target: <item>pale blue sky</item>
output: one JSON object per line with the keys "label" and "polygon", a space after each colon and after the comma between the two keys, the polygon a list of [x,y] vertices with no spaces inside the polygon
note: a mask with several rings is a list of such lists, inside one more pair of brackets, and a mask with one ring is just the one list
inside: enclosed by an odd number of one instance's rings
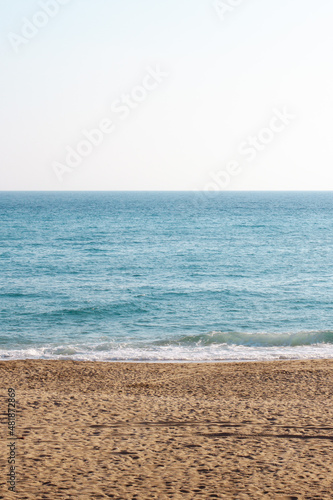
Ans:
{"label": "pale blue sky", "polygon": [[[245,0],[220,20],[210,0],[120,0],[69,0],[52,18],[46,17],[46,25],[37,29],[34,37],[15,51],[9,39],[10,33],[22,36],[23,17],[31,21],[48,0],[0,0],[0,86],[1,106],[0,125],[1,139],[0,190],[99,190],[177,190],[208,189],[215,174],[224,170],[229,162],[237,162],[239,169],[222,188],[231,189],[333,189],[332,103],[333,3],[328,0],[316,3],[309,0]],[[85,139],[82,130],[96,128],[105,117],[114,122],[114,132],[105,135],[102,144],[92,147],[91,153],[74,169],[57,177],[55,163],[66,165],[66,147],[76,149],[79,142]],[[123,120],[111,109],[112,102],[142,83],[149,69],[157,65],[169,75]],[[295,117],[281,131],[273,134],[251,161],[238,148],[252,136],[257,137],[272,120],[275,110],[286,110]]]}

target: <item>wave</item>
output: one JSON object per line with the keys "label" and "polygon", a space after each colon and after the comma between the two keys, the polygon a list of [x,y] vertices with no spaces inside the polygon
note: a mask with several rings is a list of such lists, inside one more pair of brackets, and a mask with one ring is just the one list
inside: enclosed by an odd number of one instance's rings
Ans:
{"label": "wave", "polygon": [[295,359],[333,359],[333,344],[322,344],[293,347],[289,346],[271,347],[253,347],[217,345],[203,346],[183,346],[171,345],[155,347],[147,346],[139,348],[129,345],[112,345],[89,345],[35,346],[29,346],[13,349],[0,349],[0,360],[27,359],[50,359],[88,361],[125,362],[226,362],[249,361],[265,361]]}
{"label": "wave", "polygon": [[214,332],[206,334],[202,334],[190,336],[183,336],[177,339],[159,341],[154,345],[191,345],[195,346],[224,345],[230,345],[256,347],[274,347],[289,346],[293,347],[314,345],[323,343],[328,344],[333,344],[333,331],[290,332],[282,333],[270,333],[266,332],[258,333],[232,332]]}
{"label": "wave", "polygon": [[94,341],[83,342],[45,343],[22,342],[14,344],[10,347],[2,345],[0,349],[0,359],[65,359],[93,361],[176,362],[206,362],[265,361],[283,359],[333,359],[333,331],[320,331],[273,333],[216,332],[214,331],[206,334],[184,336],[156,341],[131,338],[118,338],[118,340],[105,338]]}

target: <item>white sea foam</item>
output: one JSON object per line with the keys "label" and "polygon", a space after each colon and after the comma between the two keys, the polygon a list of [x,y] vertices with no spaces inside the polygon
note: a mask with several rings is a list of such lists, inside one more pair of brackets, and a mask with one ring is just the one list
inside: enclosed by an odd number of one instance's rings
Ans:
{"label": "white sea foam", "polygon": [[125,346],[100,349],[100,345],[84,345],[46,346],[23,349],[0,349],[0,359],[4,360],[15,359],[64,359],[100,361],[110,361],[157,362],[215,362],[260,361],[296,359],[324,359],[333,358],[333,344],[318,344],[293,347],[289,346],[278,346],[264,347],[260,346],[250,347],[241,345],[222,345],[194,346],[174,345],[142,347]]}

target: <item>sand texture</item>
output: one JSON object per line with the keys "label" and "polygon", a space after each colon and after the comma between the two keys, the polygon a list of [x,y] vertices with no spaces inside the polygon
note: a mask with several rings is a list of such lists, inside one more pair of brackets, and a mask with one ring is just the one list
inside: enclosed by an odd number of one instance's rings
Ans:
{"label": "sand texture", "polygon": [[[273,499],[333,499],[333,361],[287,361],[259,363],[215,364],[170,364],[104,363],[64,361],[26,361],[5,361],[0,363],[1,391],[1,459],[0,499],[73,499],[78,500],[105,499]],[[10,386],[16,390],[16,493],[8,492],[8,453],[7,390]]]}

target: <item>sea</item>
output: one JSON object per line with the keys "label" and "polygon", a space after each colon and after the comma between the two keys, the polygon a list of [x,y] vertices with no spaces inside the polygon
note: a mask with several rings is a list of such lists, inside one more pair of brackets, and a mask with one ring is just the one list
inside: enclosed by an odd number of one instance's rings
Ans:
{"label": "sea", "polygon": [[0,359],[58,359],[148,362],[225,362],[267,360],[333,358],[333,192],[4,192],[0,192]]}

